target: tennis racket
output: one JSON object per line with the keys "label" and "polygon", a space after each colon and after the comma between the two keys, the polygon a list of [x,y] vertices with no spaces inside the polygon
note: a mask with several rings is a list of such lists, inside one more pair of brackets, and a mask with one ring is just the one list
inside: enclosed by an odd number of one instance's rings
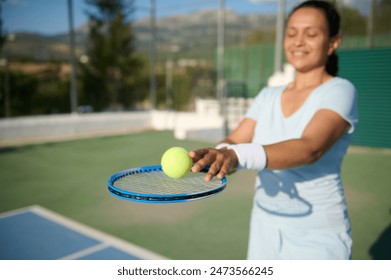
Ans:
{"label": "tennis racket", "polygon": [[221,192],[225,189],[227,181],[225,177],[222,180],[215,177],[209,182],[204,181],[205,174],[208,170],[208,167],[197,173],[190,172],[186,177],[178,179],[172,179],[164,174],[160,165],[154,166],[147,166],[130,169],[113,174],[108,180],[108,189],[109,193],[119,198],[136,202],[155,203],[169,203],[186,202],[196,200],[213,196]]}

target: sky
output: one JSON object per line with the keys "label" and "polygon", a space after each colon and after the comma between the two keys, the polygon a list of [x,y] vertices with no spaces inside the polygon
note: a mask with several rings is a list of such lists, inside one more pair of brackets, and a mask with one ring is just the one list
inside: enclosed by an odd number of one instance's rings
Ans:
{"label": "sky", "polygon": [[[67,0],[6,0],[3,2],[0,0],[0,5],[2,5],[3,30],[9,33],[24,31],[40,33],[47,35],[52,35],[67,32],[69,28],[68,17]],[[162,17],[174,14],[194,12],[198,10],[219,7],[219,0],[156,0],[157,10],[157,16]],[[225,0],[225,5],[227,9],[231,9],[240,14],[253,13],[276,13],[278,5],[276,0]],[[87,17],[85,13],[87,6],[84,0],[72,0],[74,17],[74,27],[77,28],[87,22]],[[135,6],[136,10],[134,16],[135,20],[149,16],[150,0],[135,0]],[[364,8],[368,0],[340,0],[344,2]],[[288,11],[289,9],[301,0],[285,0]]]}

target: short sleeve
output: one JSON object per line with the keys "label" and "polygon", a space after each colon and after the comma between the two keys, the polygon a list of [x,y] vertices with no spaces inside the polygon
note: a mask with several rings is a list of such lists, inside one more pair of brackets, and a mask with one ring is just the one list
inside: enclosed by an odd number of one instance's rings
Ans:
{"label": "short sleeve", "polygon": [[266,106],[270,107],[275,100],[274,101],[276,95],[282,92],[283,90],[286,86],[277,86],[275,87],[266,87],[261,90],[259,94],[255,97],[254,101],[251,105],[246,114],[245,117],[252,119],[256,121],[259,119],[260,114],[265,110],[265,106]]}
{"label": "short sleeve", "polygon": [[256,121],[258,118],[261,107],[263,96],[266,89],[264,89],[260,91],[260,92],[255,98],[248,110],[245,116],[247,118],[248,118],[252,119]]}
{"label": "short sleeve", "polygon": [[358,121],[357,95],[356,89],[352,83],[347,80],[343,79],[339,79],[329,87],[328,87],[325,93],[323,98],[321,99],[321,103],[319,109],[328,109],[333,111],[339,114],[343,118],[350,124],[350,128],[347,132],[352,134]]}

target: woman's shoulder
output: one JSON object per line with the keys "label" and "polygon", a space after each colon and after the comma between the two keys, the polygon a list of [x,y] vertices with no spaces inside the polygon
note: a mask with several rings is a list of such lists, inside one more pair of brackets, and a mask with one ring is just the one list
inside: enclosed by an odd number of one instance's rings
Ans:
{"label": "woman's shoulder", "polygon": [[327,84],[332,87],[339,87],[345,90],[350,90],[355,91],[355,87],[353,83],[350,81],[344,78],[340,77],[335,77],[331,79],[330,79]]}
{"label": "woman's shoulder", "polygon": [[339,77],[334,77],[334,78],[325,83],[323,87],[319,91],[316,96],[320,97],[320,102],[325,102],[332,101],[335,103],[341,103],[345,102],[350,103],[355,101],[357,96],[357,91],[355,87],[352,82],[346,79]]}

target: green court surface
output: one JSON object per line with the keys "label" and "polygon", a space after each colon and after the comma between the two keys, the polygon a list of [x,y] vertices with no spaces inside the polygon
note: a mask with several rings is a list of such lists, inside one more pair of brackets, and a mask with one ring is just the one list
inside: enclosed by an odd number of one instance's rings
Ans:
{"label": "green court surface", "polygon": [[[160,132],[151,131],[126,135],[87,139],[0,149],[0,213],[34,205],[39,205],[90,227],[117,237],[172,259],[244,259],[246,255],[249,218],[251,208],[255,173],[250,171],[242,171],[228,177],[227,190],[217,196],[208,199],[190,202],[164,205],[134,203],[118,199],[108,194],[106,184],[108,177],[113,173],[126,169],[139,166],[160,164],[160,159],[165,150],[173,146],[181,146],[189,150],[215,144],[195,141],[182,141],[174,139],[172,132]],[[389,250],[391,239],[390,227],[391,223],[391,190],[390,186],[391,154],[380,150],[366,149],[359,149],[348,154],[343,165],[343,176],[352,223],[354,244],[353,259],[386,258],[390,256]]]}

